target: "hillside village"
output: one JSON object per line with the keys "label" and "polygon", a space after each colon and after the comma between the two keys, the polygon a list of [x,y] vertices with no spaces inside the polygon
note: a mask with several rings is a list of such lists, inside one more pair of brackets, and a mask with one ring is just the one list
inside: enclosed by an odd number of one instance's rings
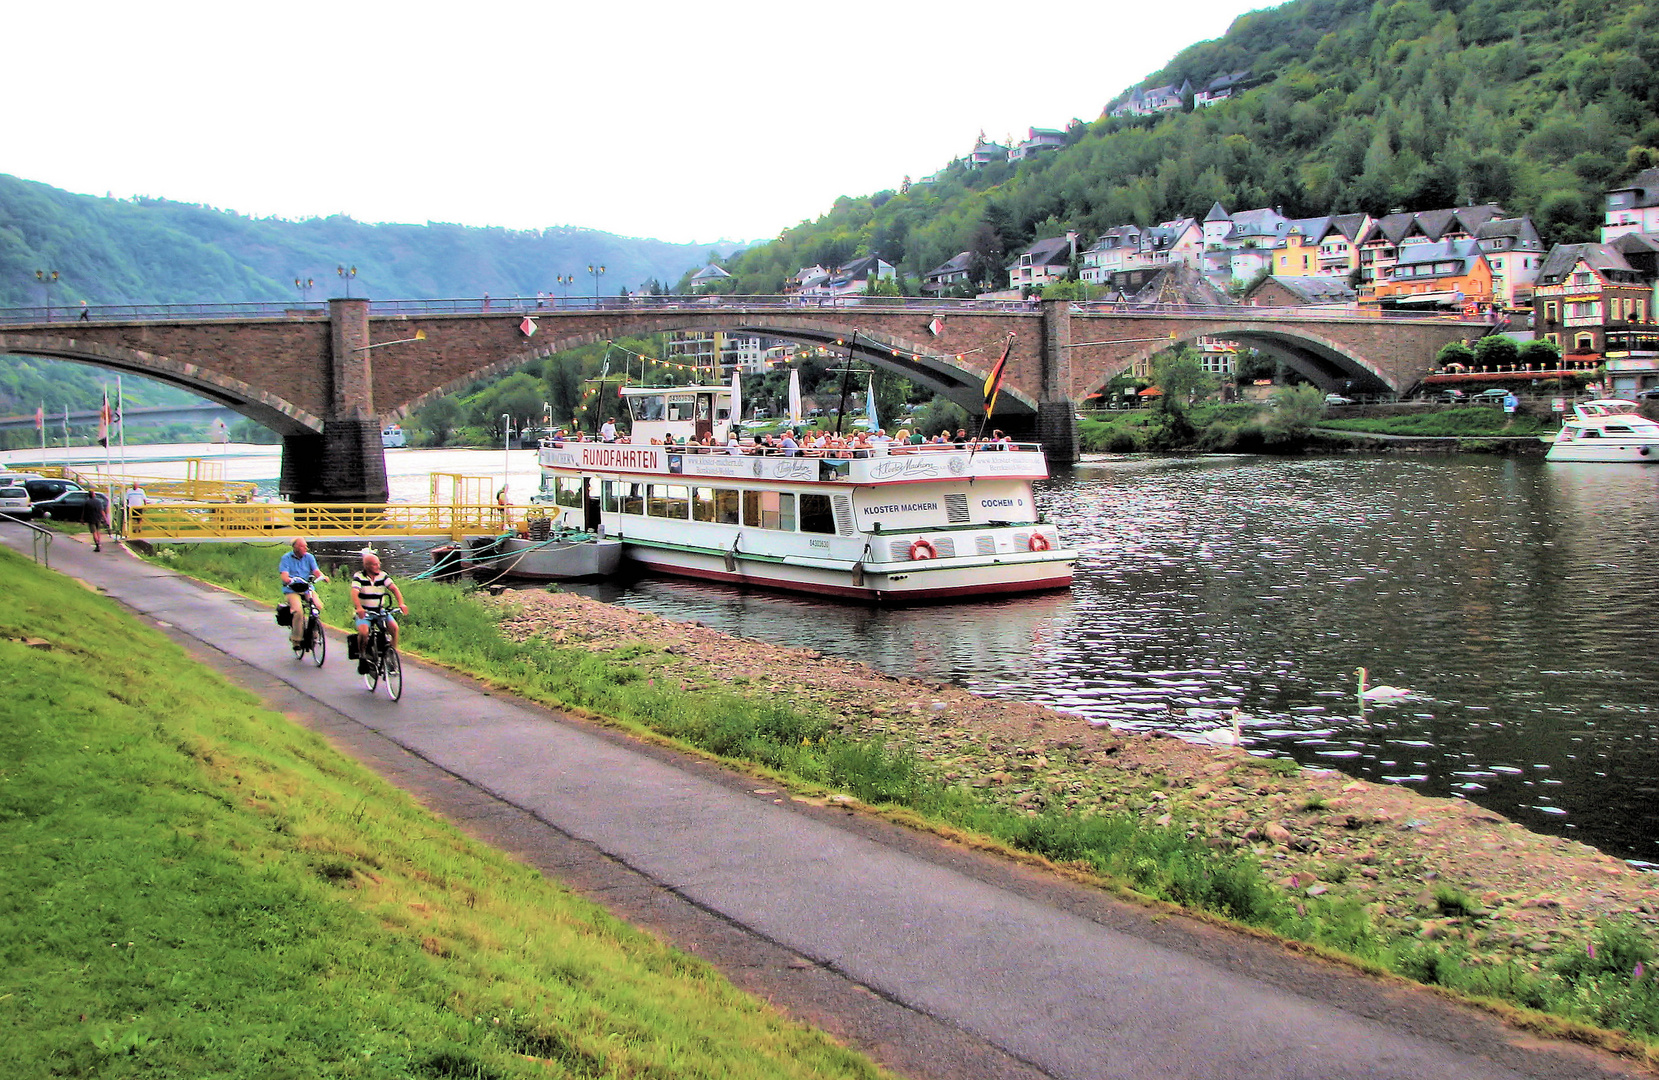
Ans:
{"label": "hillside village", "polygon": [[[1562,363],[1507,372],[1519,379],[1557,377],[1561,371],[1604,370],[1608,391],[1624,395],[1659,387],[1659,168],[1649,168],[1606,192],[1600,242],[1545,246],[1529,216],[1512,216],[1495,203],[1371,216],[1363,212],[1291,219],[1272,206],[1230,211],[1218,201],[1202,219],[1182,218],[1151,225],[1121,224],[1089,240],[1074,232],[1035,240],[989,275],[977,254],[966,250],[926,272],[919,285],[922,295],[1008,300],[1055,294],[1129,309],[1169,305],[1330,306],[1385,313],[1449,314],[1491,321],[1495,331],[1520,341],[1541,340],[1553,345]],[[785,292],[809,300],[830,300],[895,289],[896,267],[872,254],[841,267],[805,266],[785,283]],[[980,139],[970,160],[1038,153],[1062,133],[1031,129],[1031,138],[1011,149]],[[711,265],[691,280],[693,291],[713,291],[729,279],[725,271]],[[1134,93],[1118,108],[1159,109],[1156,90]],[[1459,371],[1440,373],[1454,383]],[[1231,85],[1204,91],[1231,92]]]}

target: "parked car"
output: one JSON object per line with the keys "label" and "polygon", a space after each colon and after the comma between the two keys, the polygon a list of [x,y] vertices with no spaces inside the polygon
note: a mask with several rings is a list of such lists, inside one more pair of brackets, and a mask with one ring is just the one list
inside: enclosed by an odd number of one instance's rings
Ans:
{"label": "parked car", "polygon": [[1475,400],[1486,402],[1497,402],[1501,403],[1511,392],[1509,390],[1501,388],[1490,388],[1479,392],[1475,396]]}
{"label": "parked car", "polygon": [[1336,406],[1349,405],[1354,404],[1353,399],[1334,393],[1327,393],[1324,399],[1325,405]]}
{"label": "parked car", "polygon": [[1659,400],[1659,388],[1651,388],[1643,390],[1637,392],[1635,396],[1637,401],[1652,400]]}
{"label": "parked car", "polygon": [[26,488],[19,483],[8,483],[0,481],[5,486],[0,486],[0,514],[20,518],[32,517],[32,505]]}
{"label": "parked car", "polygon": [[1456,389],[1445,389],[1439,394],[1437,399],[1443,401],[1450,403],[1459,403],[1466,400],[1467,396],[1463,391]]}
{"label": "parked car", "polygon": [[63,521],[81,521],[85,519],[87,507],[90,500],[96,499],[107,521],[109,512],[108,500],[103,494],[87,491],[78,487],[74,490],[63,492],[55,498],[39,502],[33,504],[33,516]]}
{"label": "parked car", "polygon": [[23,482],[38,517],[38,509],[41,503],[53,500],[66,493],[85,490],[78,484],[67,479],[38,477]]}

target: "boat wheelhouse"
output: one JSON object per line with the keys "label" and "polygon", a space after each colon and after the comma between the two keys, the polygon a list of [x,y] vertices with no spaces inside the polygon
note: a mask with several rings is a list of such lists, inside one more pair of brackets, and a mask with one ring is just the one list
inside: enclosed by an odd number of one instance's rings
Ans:
{"label": "boat wheelhouse", "polygon": [[1039,520],[1032,485],[1047,476],[1046,459],[1037,445],[999,444],[983,447],[878,445],[870,449],[792,450],[730,442],[730,388],[701,386],[669,389],[624,388],[633,424],[630,443],[546,440],[540,451],[544,490],[537,500],[549,506],[559,524],[622,539],[626,557],[655,571],[682,576],[880,602],[925,601],[1067,588],[1077,553],[1062,548],[1056,527]]}

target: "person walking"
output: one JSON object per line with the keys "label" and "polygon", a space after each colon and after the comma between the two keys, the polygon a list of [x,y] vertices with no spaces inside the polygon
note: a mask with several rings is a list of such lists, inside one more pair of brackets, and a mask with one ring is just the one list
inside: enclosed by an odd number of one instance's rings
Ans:
{"label": "person walking", "polygon": [[126,531],[130,533],[134,524],[140,516],[142,509],[147,503],[147,496],[141,486],[139,481],[135,480],[124,497],[125,515],[126,513],[125,525]]}

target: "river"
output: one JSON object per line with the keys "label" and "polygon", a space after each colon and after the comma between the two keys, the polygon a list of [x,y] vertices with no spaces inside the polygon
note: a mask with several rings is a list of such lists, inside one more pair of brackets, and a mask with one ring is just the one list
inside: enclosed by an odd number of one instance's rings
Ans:
{"label": "river", "polygon": [[[1659,605],[1655,605],[1652,541],[1659,533],[1659,468],[1459,456],[1127,458],[1088,461],[1045,484],[1040,504],[1082,554],[1071,593],[891,611],[649,577],[579,589],[591,595],[753,637],[867,661],[888,673],[950,680],[977,692],[1041,702],[1101,724],[1192,733],[1218,726],[1238,707],[1249,748],[1433,794],[1468,798],[1539,831],[1568,835],[1642,864],[1659,863]],[[502,451],[398,451],[387,454],[394,499],[419,501],[432,471],[502,475]],[[274,482],[276,456],[269,447],[223,451],[227,476]],[[1412,698],[1359,705],[1355,671],[1363,665],[1375,682],[1410,688]],[[537,486],[532,452],[513,451],[509,471],[512,493],[521,500]]]}

